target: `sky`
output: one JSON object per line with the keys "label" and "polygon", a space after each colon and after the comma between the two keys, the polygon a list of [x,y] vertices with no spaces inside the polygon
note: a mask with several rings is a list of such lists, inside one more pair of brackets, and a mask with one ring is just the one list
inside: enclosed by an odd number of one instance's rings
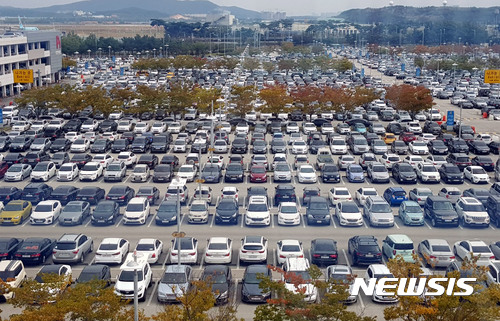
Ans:
{"label": "sky", "polygon": [[[215,4],[226,6],[238,6],[247,9],[258,11],[286,11],[288,16],[299,15],[319,15],[322,13],[338,13],[345,10],[355,8],[378,7],[388,6],[391,0],[352,0],[347,1],[331,0],[212,0]],[[9,6],[25,8],[43,7],[53,5],[76,2],[79,0],[23,0],[19,1],[5,0],[0,0],[0,6]],[[476,0],[472,2],[471,0],[446,0],[448,6],[454,6],[471,7],[469,6],[484,7],[499,6],[498,0]],[[444,0],[392,0],[395,5],[418,6],[418,7],[433,6],[441,6]]]}

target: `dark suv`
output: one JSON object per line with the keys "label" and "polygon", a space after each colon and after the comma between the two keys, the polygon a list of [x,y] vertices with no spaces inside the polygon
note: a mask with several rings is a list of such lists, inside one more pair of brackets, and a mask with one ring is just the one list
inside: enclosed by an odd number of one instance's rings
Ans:
{"label": "dark suv", "polygon": [[239,208],[236,199],[232,198],[222,198],[216,208],[215,217],[215,223],[218,224],[223,223],[227,223],[238,224]]}
{"label": "dark suv", "polygon": [[393,165],[392,170],[392,174],[394,179],[399,183],[407,183],[416,184],[417,182],[417,176],[413,168],[410,164],[406,163],[397,163]]}
{"label": "dark suv", "polygon": [[453,183],[463,184],[464,182],[464,175],[463,173],[458,166],[454,165],[455,164],[446,163],[441,166],[438,170],[442,180],[446,183],[448,184]]}
{"label": "dark suv", "polygon": [[490,195],[487,200],[486,203],[486,209],[491,221],[498,227],[500,227],[500,196],[498,195]]}
{"label": "dark suv", "polygon": [[473,165],[468,155],[463,153],[452,153],[446,158],[447,162],[455,165],[458,166],[461,171],[463,171],[465,167]]}
{"label": "dark suv", "polygon": [[307,221],[309,225],[314,224],[321,224],[330,225],[330,212],[328,202],[326,198],[319,196],[312,196],[309,201],[306,209],[306,213]]}
{"label": "dark suv", "polygon": [[226,182],[234,181],[239,182],[243,182],[244,180],[244,172],[243,167],[241,164],[235,163],[231,163],[227,165],[225,173],[224,180]]}
{"label": "dark suv", "polygon": [[382,252],[377,242],[377,239],[373,236],[355,236],[350,238],[348,244],[348,251],[352,258],[352,264],[355,265],[365,264],[382,263]]}
{"label": "dark suv", "polygon": [[297,199],[294,186],[290,184],[280,184],[275,187],[274,205],[277,206],[282,202],[295,202],[296,204]]}
{"label": "dark suv", "polygon": [[468,154],[469,152],[469,148],[465,140],[456,138],[454,138],[450,140],[448,144],[449,150],[452,153],[464,153]]}
{"label": "dark suv", "polygon": [[443,225],[449,225],[457,227],[459,226],[459,218],[457,213],[454,208],[452,203],[444,197],[431,195],[427,197],[427,199],[424,205],[424,215],[432,222],[432,226]]}
{"label": "dark suv", "polygon": [[35,204],[41,201],[45,200],[50,199],[50,196],[53,190],[53,188],[49,186],[45,183],[29,183],[23,190],[21,198],[22,200],[31,201],[32,204]]}

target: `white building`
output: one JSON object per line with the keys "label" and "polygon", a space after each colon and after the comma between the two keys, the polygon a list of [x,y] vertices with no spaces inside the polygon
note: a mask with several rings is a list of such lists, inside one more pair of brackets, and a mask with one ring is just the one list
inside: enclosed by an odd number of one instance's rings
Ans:
{"label": "white building", "polygon": [[[7,31],[0,36],[0,98],[16,95],[20,92],[21,86],[14,84],[13,69],[32,69],[34,78],[33,86],[38,86],[59,81],[62,67],[61,36],[60,31],[22,30],[15,31]],[[32,84],[27,84],[28,88]]]}

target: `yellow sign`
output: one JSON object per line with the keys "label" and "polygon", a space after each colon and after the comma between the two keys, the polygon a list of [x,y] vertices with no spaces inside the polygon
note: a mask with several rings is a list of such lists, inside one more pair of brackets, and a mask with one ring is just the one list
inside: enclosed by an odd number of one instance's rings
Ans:
{"label": "yellow sign", "polygon": [[13,71],[14,79],[14,83],[33,83],[33,70],[29,69],[14,69]]}
{"label": "yellow sign", "polygon": [[186,233],[184,232],[173,232],[172,235],[172,237],[177,238],[182,238],[186,236]]}
{"label": "yellow sign", "polygon": [[500,70],[485,70],[485,74],[484,83],[500,83]]}

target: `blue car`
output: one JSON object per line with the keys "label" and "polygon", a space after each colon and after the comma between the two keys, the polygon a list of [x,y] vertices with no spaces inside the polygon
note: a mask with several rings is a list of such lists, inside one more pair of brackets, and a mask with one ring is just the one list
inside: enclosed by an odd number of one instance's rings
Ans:
{"label": "blue car", "polygon": [[424,225],[424,215],[423,210],[417,202],[413,201],[403,201],[399,208],[399,216],[405,225]]}
{"label": "blue car", "polygon": [[361,123],[357,123],[353,124],[351,129],[352,131],[356,131],[363,134],[367,132],[367,129],[365,125]]}
{"label": "blue car", "polygon": [[398,206],[403,202],[408,200],[407,194],[405,190],[403,188],[399,187],[390,187],[385,190],[385,191],[383,195],[386,201],[392,206]]}
{"label": "blue car", "polygon": [[349,182],[352,182],[361,183],[365,182],[365,178],[363,169],[360,165],[356,164],[349,164],[346,170],[346,176]]}

